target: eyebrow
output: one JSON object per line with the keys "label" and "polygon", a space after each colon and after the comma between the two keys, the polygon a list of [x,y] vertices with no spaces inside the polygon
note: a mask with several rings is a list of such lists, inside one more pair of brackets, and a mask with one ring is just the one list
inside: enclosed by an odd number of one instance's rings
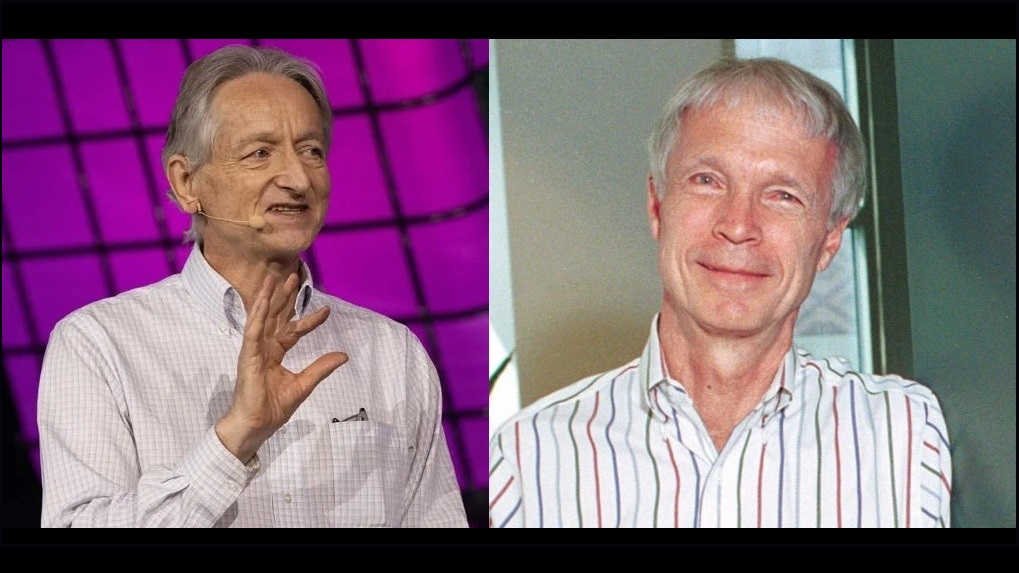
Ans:
{"label": "eyebrow", "polygon": [[[241,146],[260,141],[275,143],[278,138],[277,133],[270,131],[261,131],[243,137],[238,141]],[[311,140],[324,141],[324,133],[320,130],[313,129],[299,134],[295,141],[301,142]]]}
{"label": "eyebrow", "polygon": [[316,140],[324,142],[325,136],[323,131],[315,129],[301,133],[297,139],[295,140],[299,141]]}
{"label": "eyebrow", "polygon": [[[780,185],[802,192],[807,192],[809,188],[801,184],[796,178],[782,174],[772,174],[771,177],[774,182]],[[721,171],[724,171],[723,163],[720,158],[712,155],[710,156],[703,156],[696,159],[690,166],[695,167],[702,165]]]}
{"label": "eyebrow", "polygon": [[720,171],[724,171],[723,166],[723,162],[715,156],[700,156],[692,163],[691,167],[695,167],[703,165]]}

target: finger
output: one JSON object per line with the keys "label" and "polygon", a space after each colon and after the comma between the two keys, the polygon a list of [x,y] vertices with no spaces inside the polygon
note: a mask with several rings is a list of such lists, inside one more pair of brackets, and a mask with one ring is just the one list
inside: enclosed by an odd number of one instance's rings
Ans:
{"label": "finger", "polygon": [[297,280],[295,274],[291,274],[277,287],[273,294],[269,312],[270,319],[267,325],[269,333],[275,333],[284,328],[288,321],[287,301],[290,299],[290,292]]}
{"label": "finger", "polygon": [[297,343],[299,339],[319,326],[325,321],[329,314],[329,307],[322,307],[311,314],[306,316],[300,320],[289,322],[283,330],[277,334],[276,339],[279,344],[284,350],[288,350],[293,347]]}
{"label": "finger", "polygon": [[243,335],[245,343],[249,341],[254,342],[259,342],[268,316],[268,310],[274,282],[270,276],[266,276],[263,281],[249,312]]}
{"label": "finger", "polygon": [[250,369],[260,370],[265,366],[265,358],[262,351],[262,335],[265,321],[267,316],[269,297],[271,293],[272,283],[268,278],[263,282],[248,312],[247,318],[242,337],[242,342],[238,360],[238,382],[251,378],[242,374]]}
{"label": "finger", "polygon": [[292,285],[290,285],[291,278],[288,276],[288,281],[289,289],[288,294],[284,308],[285,312],[285,316],[281,325],[285,325],[291,321],[296,313],[296,303],[301,289],[300,288],[299,276],[295,273],[291,275],[292,279]]}
{"label": "finger", "polygon": [[322,307],[314,312],[290,324],[290,330],[299,338],[312,331],[325,322],[330,313],[330,307]]}
{"label": "finger", "polygon": [[264,329],[265,336],[270,336],[275,334],[280,325],[280,314],[286,298],[284,293],[289,277],[279,282],[273,279],[274,288],[269,302],[268,317]]}
{"label": "finger", "polygon": [[320,357],[298,374],[297,378],[305,392],[309,393],[323,380],[338,368],[347,362],[349,358],[346,353],[337,351],[328,353]]}

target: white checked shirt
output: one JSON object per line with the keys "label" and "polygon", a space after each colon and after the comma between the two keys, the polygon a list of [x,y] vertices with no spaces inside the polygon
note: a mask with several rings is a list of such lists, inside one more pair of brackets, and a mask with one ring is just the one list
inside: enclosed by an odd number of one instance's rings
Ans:
{"label": "white checked shirt", "polygon": [[951,463],[947,430],[937,399],[927,387],[895,376],[876,376],[849,371],[849,364],[839,359],[815,360],[806,353],[790,349],[758,407],[736,426],[722,451],[718,452],[682,384],[666,375],[655,318],[643,356],[620,368],[579,381],[536,402],[505,422],[490,442],[490,526],[495,527],[946,527],[950,525]]}
{"label": "white checked shirt", "polygon": [[[298,372],[327,351],[342,350],[350,361],[323,380],[287,423],[261,446],[255,458],[245,466],[218,440],[213,426],[231,407],[246,314],[237,292],[208,264],[196,246],[180,275],[94,303],[69,314],[54,327],[43,361],[38,404],[43,490],[42,526],[289,527],[372,526],[467,527],[464,508],[442,428],[440,389],[437,372],[417,338],[402,324],[313,289],[308,268],[295,307],[298,318],[329,305],[330,318],[288,352],[282,365]],[[367,420],[342,421],[357,414],[364,407]]]}

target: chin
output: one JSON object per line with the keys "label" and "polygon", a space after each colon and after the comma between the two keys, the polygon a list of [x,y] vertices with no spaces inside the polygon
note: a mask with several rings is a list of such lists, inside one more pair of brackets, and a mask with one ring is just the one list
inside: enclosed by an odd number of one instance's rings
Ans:
{"label": "chin", "polygon": [[713,335],[722,336],[730,338],[746,338],[760,333],[762,329],[759,325],[742,322],[734,322],[714,321],[703,326],[705,331]]}
{"label": "chin", "polygon": [[762,321],[748,304],[741,302],[729,302],[712,308],[702,322],[703,327],[710,332],[738,336],[747,336],[759,332],[762,328]]}
{"label": "chin", "polygon": [[281,255],[288,256],[297,256],[309,249],[314,238],[300,237],[294,237],[280,237],[275,240],[270,241],[269,245],[269,249]]}

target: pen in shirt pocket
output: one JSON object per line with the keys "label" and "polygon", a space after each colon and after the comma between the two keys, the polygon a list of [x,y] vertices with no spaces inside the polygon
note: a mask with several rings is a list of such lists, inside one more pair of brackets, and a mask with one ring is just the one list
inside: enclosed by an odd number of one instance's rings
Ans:
{"label": "pen in shirt pocket", "polygon": [[357,413],[341,420],[334,417],[331,421],[335,423],[339,422],[360,421],[368,421],[368,416],[365,408],[361,407]]}

